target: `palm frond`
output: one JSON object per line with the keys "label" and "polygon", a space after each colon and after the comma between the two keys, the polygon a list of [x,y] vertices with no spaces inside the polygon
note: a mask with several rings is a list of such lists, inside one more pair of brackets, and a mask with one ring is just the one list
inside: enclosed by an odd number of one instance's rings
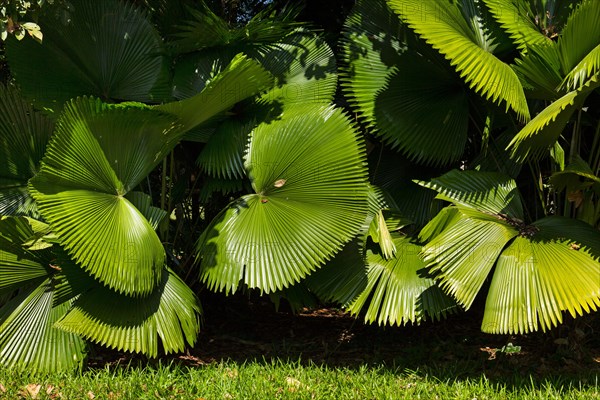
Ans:
{"label": "palm frond", "polygon": [[34,110],[32,106],[23,99],[20,94],[14,87],[0,84],[0,157],[3,161],[0,165],[0,215],[37,215],[37,209],[27,190],[27,181],[36,174],[54,125],[52,121],[41,113]]}
{"label": "palm frond", "polygon": [[590,77],[596,76],[600,71],[600,45],[598,45],[585,56],[568,74],[564,79],[561,87],[565,88],[568,90],[580,89]]}
{"label": "palm frond", "polygon": [[520,233],[517,229],[495,217],[475,211],[466,212],[463,208],[461,218],[439,234],[424,246],[422,252],[424,260],[441,287],[450,294],[466,309],[470,308],[495,264],[498,257],[510,241]]}
{"label": "palm frond", "polygon": [[417,0],[387,0],[390,6],[410,27],[433,47],[446,57],[472,89],[494,103],[506,102],[506,109],[512,108],[521,120],[529,120],[529,110],[522,86],[514,71],[506,64],[484,49],[478,46],[474,33],[465,20],[457,6],[448,2],[441,2],[434,0],[421,1]]}
{"label": "palm frond", "polygon": [[563,77],[561,70],[560,59],[557,45],[553,41],[549,43],[531,47],[526,54],[521,57],[516,59],[513,68],[521,80],[530,97],[553,101],[561,95],[556,90],[561,84]]}
{"label": "palm frond", "polygon": [[95,100],[82,98],[68,104],[57,126],[38,175],[30,181],[29,189],[38,204],[41,213],[58,235],[61,243],[71,256],[93,275],[117,291],[130,294],[148,294],[158,284],[165,255],[161,242],[146,218],[124,196],[144,178],[176,144],[182,133],[175,117],[144,107],[131,105],[110,106]]}
{"label": "palm frond", "polygon": [[29,372],[52,372],[70,370],[81,368],[86,356],[86,344],[79,336],[56,329],[53,324],[61,318],[70,307],[68,302],[53,308],[53,299],[52,285],[50,279],[46,279],[42,282],[22,290],[19,295],[0,308],[0,362],[3,366]]}
{"label": "palm frond", "polygon": [[589,55],[598,45],[598,41],[600,37],[600,24],[597,23],[600,19],[600,3],[593,0],[583,0],[570,15],[566,25],[562,32],[558,44],[558,48],[563,74],[565,75],[569,73]]}
{"label": "palm frond", "polygon": [[543,34],[529,17],[530,13],[528,1],[518,0],[484,0],[484,2],[501,26],[505,29],[523,54],[532,46],[541,45],[551,41]]}
{"label": "palm frond", "polygon": [[[580,221],[557,217],[549,217],[535,223],[536,233],[530,237],[519,236],[507,247],[499,257],[487,298],[482,330],[491,333],[527,333],[541,328],[545,331],[563,322],[562,312],[567,310],[573,317],[594,311],[600,306],[600,286],[598,280],[600,273],[600,264],[598,260],[600,249],[600,234],[590,226]],[[575,231],[580,240],[568,236]]]}
{"label": "palm frond", "polygon": [[[92,2],[81,0],[72,0],[68,22],[50,14],[39,21],[44,30],[44,41],[40,44],[28,37],[22,41],[8,40],[6,49],[10,67],[24,93],[41,106],[59,110],[64,102],[78,96],[91,95],[107,100],[117,100],[152,101],[150,93],[161,73],[162,61],[162,41],[144,13],[132,4],[114,0]],[[40,65],[45,70],[40,75]]]}
{"label": "palm frond", "polygon": [[518,161],[524,161],[528,156],[538,157],[551,148],[559,138],[574,112],[582,106],[585,100],[591,92],[600,86],[600,74],[596,74],[594,77],[590,78],[582,88],[569,92],[551,104],[543,110],[524,127],[517,134],[511,141],[507,148],[510,149],[512,158]]}
{"label": "palm frond", "polygon": [[[370,323],[377,321],[378,325],[398,325],[410,323],[418,323],[427,318],[438,318],[456,308],[456,303],[450,298],[442,293],[433,280],[419,275],[419,271],[425,267],[425,263],[419,257],[421,246],[412,242],[411,239],[398,234],[393,234],[393,240],[398,251],[395,258],[387,260],[378,252],[367,250],[367,286],[358,297],[348,308],[353,314],[358,314],[365,309],[365,322]],[[438,291],[437,295],[431,291]]]}
{"label": "palm frond", "polygon": [[167,211],[156,207],[152,206],[152,200],[150,196],[142,192],[129,192],[126,197],[132,204],[133,206],[137,208],[150,224],[155,231],[167,215]]}
{"label": "palm frond", "polygon": [[242,279],[249,288],[258,288],[268,293],[287,287],[313,271],[343,247],[358,231],[366,219],[367,192],[366,171],[362,154],[363,149],[356,132],[341,111],[328,107],[297,107],[294,112],[288,111],[280,120],[261,125],[253,131],[245,162],[245,167],[255,193],[244,196],[231,203],[211,224],[197,242],[198,259],[201,263],[201,278],[209,288],[234,292]]}
{"label": "palm frond", "polygon": [[201,309],[197,298],[184,282],[171,271],[163,268],[160,285],[147,297],[130,297],[118,294],[105,287],[98,285],[88,292],[81,294],[73,304],[72,308],[56,323],[56,327],[65,331],[75,333],[91,341],[119,350],[131,352],[140,352],[154,358],[158,355],[158,338],[166,354],[184,350],[186,343],[194,345],[199,331],[199,316]]}
{"label": "palm frond", "polygon": [[514,180],[503,174],[491,172],[467,171],[453,170],[428,182],[418,182],[423,186],[439,192],[437,198],[487,213],[499,215],[505,214],[512,218],[523,220],[523,212],[521,198]]}

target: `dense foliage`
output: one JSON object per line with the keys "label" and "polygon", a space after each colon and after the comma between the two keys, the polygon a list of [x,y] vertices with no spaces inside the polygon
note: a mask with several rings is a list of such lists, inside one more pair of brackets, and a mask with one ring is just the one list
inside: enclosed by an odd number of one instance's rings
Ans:
{"label": "dense foliage", "polygon": [[269,7],[249,19],[217,16],[209,6],[193,2],[72,0],[38,16],[42,35],[6,35],[5,49],[12,80],[0,90],[0,363],[42,371],[81,367],[88,342],[150,355],[180,351],[196,342],[202,310],[195,293],[202,287],[226,293],[256,290],[299,307],[319,301],[336,302],[368,321],[394,325],[440,318],[486,299],[482,330],[491,333],[522,333],[557,326],[566,312],[576,316],[600,307],[600,120],[597,108],[600,36],[600,3],[595,1],[481,0],[441,1],[359,0],[348,16],[339,37],[340,52],[299,19],[301,8]]}

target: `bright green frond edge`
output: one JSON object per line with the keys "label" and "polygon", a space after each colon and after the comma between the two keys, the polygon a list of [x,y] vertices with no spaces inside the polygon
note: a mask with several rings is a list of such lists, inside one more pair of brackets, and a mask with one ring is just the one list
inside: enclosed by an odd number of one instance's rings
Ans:
{"label": "bright green frond edge", "polygon": [[414,161],[435,165],[446,164],[457,159],[462,155],[466,143],[468,123],[468,109],[467,94],[460,79],[450,70],[423,56],[415,43],[407,44],[405,29],[384,1],[359,1],[346,21],[342,34],[341,45],[343,49],[344,61],[341,74],[342,88],[367,124],[374,129],[374,133]]}
{"label": "bright green frond edge", "polygon": [[529,111],[523,88],[517,76],[511,67],[477,45],[473,39],[471,29],[463,17],[458,7],[448,2],[440,2],[436,0],[387,0],[390,7],[418,34],[432,46],[445,56],[475,92],[480,93],[486,98],[496,103],[506,102],[506,109],[512,108],[521,120],[530,120]]}
{"label": "bright green frond edge", "polygon": [[365,222],[368,191],[366,167],[363,157],[363,145],[344,113],[331,107],[306,106],[288,110],[280,120],[261,125],[252,132],[244,166],[251,181],[254,192],[236,200],[220,213],[198,240],[197,247],[201,278],[210,289],[234,292],[242,280],[249,288],[257,288],[268,293],[290,286],[318,268],[351,240]]}
{"label": "bright green frond edge", "polygon": [[41,113],[34,110],[29,103],[23,100],[20,93],[12,86],[6,86],[2,84],[0,88],[0,157],[1,161],[0,166],[0,215],[22,215],[37,216],[37,208],[27,190],[27,181],[36,174],[50,136],[54,128],[53,122]]}
{"label": "bright green frond edge", "polygon": [[[456,298],[465,309],[470,308],[486,280],[492,274],[482,326],[483,331],[493,333],[525,333],[540,329],[546,330],[562,322],[564,311],[574,316],[596,310],[600,303],[600,261],[600,233],[581,221],[559,217],[548,217],[529,225],[509,216],[481,211],[482,207],[478,210],[453,201],[454,205],[445,209],[424,228],[421,234],[421,240],[429,240],[421,252],[430,272],[444,290]],[[471,180],[465,174],[464,181]],[[498,201],[491,197],[490,202]]]}

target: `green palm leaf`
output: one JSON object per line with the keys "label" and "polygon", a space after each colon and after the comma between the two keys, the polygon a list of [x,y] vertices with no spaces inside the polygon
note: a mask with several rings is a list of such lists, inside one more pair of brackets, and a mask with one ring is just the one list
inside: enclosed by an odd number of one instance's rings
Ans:
{"label": "green palm leaf", "polygon": [[600,71],[600,45],[598,45],[585,56],[568,74],[563,81],[562,86],[570,90],[581,88],[590,77],[598,75]]}
{"label": "green palm leaf", "polygon": [[456,308],[456,304],[436,286],[434,280],[420,276],[418,272],[426,266],[419,256],[421,246],[412,242],[411,239],[397,234],[393,234],[393,240],[398,251],[395,258],[387,260],[378,252],[367,250],[367,260],[368,266],[367,277],[368,283],[366,287],[358,297],[348,308],[353,314],[357,314],[366,308],[365,321],[371,323],[376,321],[380,325],[399,325],[409,323],[418,323],[426,318],[438,318]]}
{"label": "green palm leaf", "polygon": [[466,309],[470,308],[495,264],[496,260],[510,240],[517,236],[519,232],[509,224],[503,222],[498,218],[475,211],[468,211],[463,208],[461,218],[425,245],[422,250],[423,258],[443,289],[455,297],[460,304]]}
{"label": "green palm leaf", "polygon": [[[598,46],[598,41],[600,37],[600,26],[598,22],[600,19],[600,3],[593,0],[584,0],[570,15],[559,41],[558,46],[563,73],[566,74],[572,71]],[[584,71],[580,70],[574,74],[580,74]]]}
{"label": "green palm leaf", "polygon": [[[499,257],[487,298],[482,330],[491,333],[524,333],[536,330],[541,326],[543,332],[563,322],[562,312],[567,311],[574,317],[583,313],[597,310],[600,305],[600,287],[597,280],[600,275],[600,264],[598,260],[598,252],[600,248],[600,238],[598,232],[586,224],[579,221],[556,217],[550,217],[539,221],[534,226],[540,231],[531,237],[519,236],[507,247]],[[582,243],[565,238],[561,228],[566,225],[588,234]],[[596,255],[591,254],[585,247],[585,243],[591,245]],[[546,232],[545,226],[552,227],[555,232]]]}
{"label": "green palm leaf", "polygon": [[148,294],[158,284],[165,255],[162,245],[152,227],[140,212],[124,196],[146,176],[177,142],[181,135],[175,117],[140,106],[109,106],[98,101],[84,98],[68,103],[49,146],[39,174],[30,181],[30,191],[38,203],[40,211],[59,236],[61,243],[73,258],[98,279],[117,291],[130,294]]}
{"label": "green palm leaf", "polygon": [[34,251],[29,251],[24,248],[23,244],[30,240],[34,235],[33,231],[25,218],[0,217],[0,294],[11,293],[16,289],[33,282],[38,282],[48,277],[49,273],[48,262],[51,259],[46,252]]}
{"label": "green palm leaf", "polygon": [[503,174],[490,172],[464,171],[453,170],[440,177],[433,179],[429,182],[418,182],[423,186],[439,192],[437,198],[487,213],[500,215],[505,214],[512,218],[523,220],[523,212],[520,195],[517,190],[515,181]]}
{"label": "green palm leaf", "polygon": [[498,22],[508,33],[517,45],[521,52],[525,53],[532,46],[541,45],[550,42],[550,39],[543,34],[536,26],[529,16],[531,11],[527,0],[484,0],[484,2]]}
{"label": "green palm leaf", "polygon": [[480,93],[486,98],[496,103],[505,102],[507,110],[511,107],[522,120],[529,120],[529,112],[527,102],[518,78],[511,68],[493,55],[478,45],[478,40],[472,29],[462,15],[458,7],[448,2],[441,2],[434,0],[419,1],[415,0],[387,0],[390,6],[415,32],[446,57],[475,92]]}
{"label": "green palm leaf", "polygon": [[197,242],[198,256],[201,260],[201,278],[212,289],[235,291],[242,278],[249,287],[271,292],[284,288],[299,280],[318,267],[335,253],[358,232],[366,217],[367,184],[362,149],[355,132],[345,116],[338,110],[328,107],[309,107],[298,107],[294,112],[288,111],[281,120],[262,125],[253,131],[245,162],[245,166],[255,192],[233,202],[214,220]]}
{"label": "green palm leaf", "polygon": [[376,129],[375,133],[381,137],[394,148],[398,149],[414,160],[430,164],[444,164],[457,159],[462,155],[466,143],[468,119],[468,103],[463,83],[445,64],[426,58],[431,54],[414,40],[409,41],[398,19],[383,1],[359,1],[346,21],[341,41],[346,65],[342,69],[342,87],[367,124]]}
{"label": "green palm leaf", "polygon": [[40,285],[30,287],[22,291],[0,309],[0,363],[7,367],[32,372],[49,372],[71,370],[81,367],[86,355],[86,346],[82,339],[75,334],[64,332],[55,328],[54,323],[63,316],[70,306],[68,302],[53,308],[52,299],[53,295],[51,280],[46,278]]}
{"label": "green palm leaf", "polygon": [[[69,20],[65,21],[51,14],[39,20],[44,32],[44,40],[41,44],[28,37],[19,42],[12,38],[7,43],[7,56],[11,70],[26,95],[42,106],[59,109],[64,102],[78,96],[91,95],[107,100],[119,100],[152,101],[151,90],[160,76],[162,65],[162,43],[160,37],[142,11],[131,4],[115,0],[95,1],[75,0],[71,3]],[[42,65],[44,73],[39,72]]]}
{"label": "green palm leaf", "polygon": [[600,74],[596,74],[594,77],[590,78],[582,88],[569,92],[551,104],[543,110],[524,127],[517,134],[511,141],[508,146],[511,151],[511,157],[516,160],[521,161],[525,159],[529,156],[538,157],[554,145],[562,133],[574,112],[583,106],[585,100],[591,92],[600,86]]}
{"label": "green palm leaf", "polygon": [[105,287],[97,285],[91,290],[80,295],[66,315],[56,323],[56,327],[65,331],[75,333],[91,341],[119,350],[143,353],[151,357],[158,356],[158,341],[159,337],[166,354],[184,350],[186,342],[191,345],[195,343],[199,329],[198,315],[202,312],[199,303],[193,292],[171,270],[163,269],[160,284],[147,298],[133,297],[117,294]]}
{"label": "green palm leaf", "polygon": [[514,70],[520,78],[530,97],[553,101],[557,99],[560,95],[556,89],[560,86],[563,79],[563,75],[561,71],[560,58],[557,45],[554,41],[549,43],[532,47],[528,50],[527,54],[515,60]]}
{"label": "green palm leaf", "polygon": [[37,210],[27,191],[27,181],[37,173],[40,163],[53,128],[52,121],[39,112],[35,111],[28,103],[23,100],[19,92],[12,86],[0,85],[0,157],[3,161],[0,165],[0,215],[37,215]]}

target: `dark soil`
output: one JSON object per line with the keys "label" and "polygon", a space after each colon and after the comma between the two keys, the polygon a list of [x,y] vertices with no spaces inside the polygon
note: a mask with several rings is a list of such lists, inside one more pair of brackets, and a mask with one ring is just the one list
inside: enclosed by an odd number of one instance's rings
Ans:
{"label": "dark soil", "polygon": [[270,362],[275,358],[307,364],[311,363],[333,367],[358,368],[363,365],[382,366],[399,372],[412,371],[437,377],[441,380],[484,377],[499,382],[529,381],[542,383],[547,379],[559,378],[562,383],[594,382],[600,374],[600,317],[598,313],[573,320],[566,320],[565,324],[549,332],[523,335],[491,335],[482,333],[480,329],[481,314],[477,311],[451,316],[443,321],[425,322],[418,326],[386,327],[367,325],[336,308],[306,309],[296,315],[288,310],[275,311],[273,304],[266,298],[226,297],[210,294],[201,299],[204,309],[204,325],[196,346],[182,355],[163,356],[158,360],[96,348],[90,358],[90,368],[99,368],[111,364],[128,365],[135,364],[150,365],[172,361],[195,368],[210,363],[229,360],[240,362]]}

